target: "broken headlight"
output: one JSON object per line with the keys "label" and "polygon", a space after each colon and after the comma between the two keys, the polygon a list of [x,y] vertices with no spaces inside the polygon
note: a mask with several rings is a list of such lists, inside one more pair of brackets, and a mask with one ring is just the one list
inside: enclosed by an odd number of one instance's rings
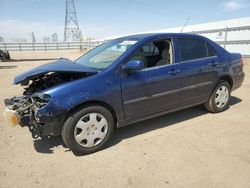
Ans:
{"label": "broken headlight", "polygon": [[37,106],[35,107],[41,108],[47,105],[51,98],[51,96],[47,94],[41,93],[34,93],[31,97],[32,102]]}

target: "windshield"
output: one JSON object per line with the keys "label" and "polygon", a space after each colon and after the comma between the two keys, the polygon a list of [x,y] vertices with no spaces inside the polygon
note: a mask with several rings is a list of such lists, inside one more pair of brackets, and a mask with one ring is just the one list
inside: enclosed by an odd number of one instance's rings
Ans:
{"label": "windshield", "polygon": [[110,65],[120,56],[130,48],[131,46],[137,42],[137,40],[118,39],[114,39],[116,40],[109,41],[95,48],[78,59],[75,62],[85,66],[99,70],[102,70],[106,68]]}

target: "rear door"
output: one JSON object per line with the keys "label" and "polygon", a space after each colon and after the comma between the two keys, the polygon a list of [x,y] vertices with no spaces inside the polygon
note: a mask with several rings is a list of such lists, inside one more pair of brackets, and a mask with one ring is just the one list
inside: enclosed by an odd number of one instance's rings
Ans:
{"label": "rear door", "polygon": [[195,38],[177,38],[176,40],[178,48],[179,59],[180,69],[180,74],[182,78],[181,83],[181,106],[187,106],[206,101],[211,91],[213,86],[213,82],[215,81],[217,73],[216,67],[218,64],[218,58],[207,43],[201,39]]}

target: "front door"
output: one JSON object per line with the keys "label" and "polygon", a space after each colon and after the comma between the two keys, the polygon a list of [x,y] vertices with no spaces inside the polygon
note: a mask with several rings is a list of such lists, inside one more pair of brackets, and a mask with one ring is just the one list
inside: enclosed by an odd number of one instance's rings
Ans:
{"label": "front door", "polygon": [[[150,61],[150,63],[146,62],[145,65],[147,65],[143,70],[130,73],[124,72],[121,77],[122,89],[122,95],[124,112],[126,120],[131,120],[141,118],[163,112],[178,108],[180,105],[180,85],[179,68],[179,64],[174,64],[172,58],[168,58],[170,52],[172,51],[161,42],[157,41],[148,49],[152,49],[155,51],[152,53],[146,53],[145,50],[139,49],[141,56],[139,60]],[[152,54],[150,58],[146,55]],[[172,43],[168,41],[168,46]],[[152,59],[156,59],[153,63]],[[141,53],[145,53],[144,55]],[[138,57],[138,53],[136,56]]]}

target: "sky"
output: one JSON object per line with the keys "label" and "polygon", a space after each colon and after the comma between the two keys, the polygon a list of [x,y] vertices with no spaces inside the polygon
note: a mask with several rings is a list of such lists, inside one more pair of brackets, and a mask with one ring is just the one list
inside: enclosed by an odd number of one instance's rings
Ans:
{"label": "sky", "polygon": [[[99,39],[115,35],[142,32],[160,29],[164,29],[174,27],[183,26],[187,20],[189,25],[218,21],[244,17],[249,17],[250,0],[160,0],[162,1],[155,0],[75,0],[75,4],[79,26],[83,36],[94,37]],[[30,38],[30,33],[34,32],[36,39],[40,40],[45,37],[51,37],[51,33],[57,33],[59,40],[63,39],[66,0],[0,0],[0,36],[6,38]]]}

